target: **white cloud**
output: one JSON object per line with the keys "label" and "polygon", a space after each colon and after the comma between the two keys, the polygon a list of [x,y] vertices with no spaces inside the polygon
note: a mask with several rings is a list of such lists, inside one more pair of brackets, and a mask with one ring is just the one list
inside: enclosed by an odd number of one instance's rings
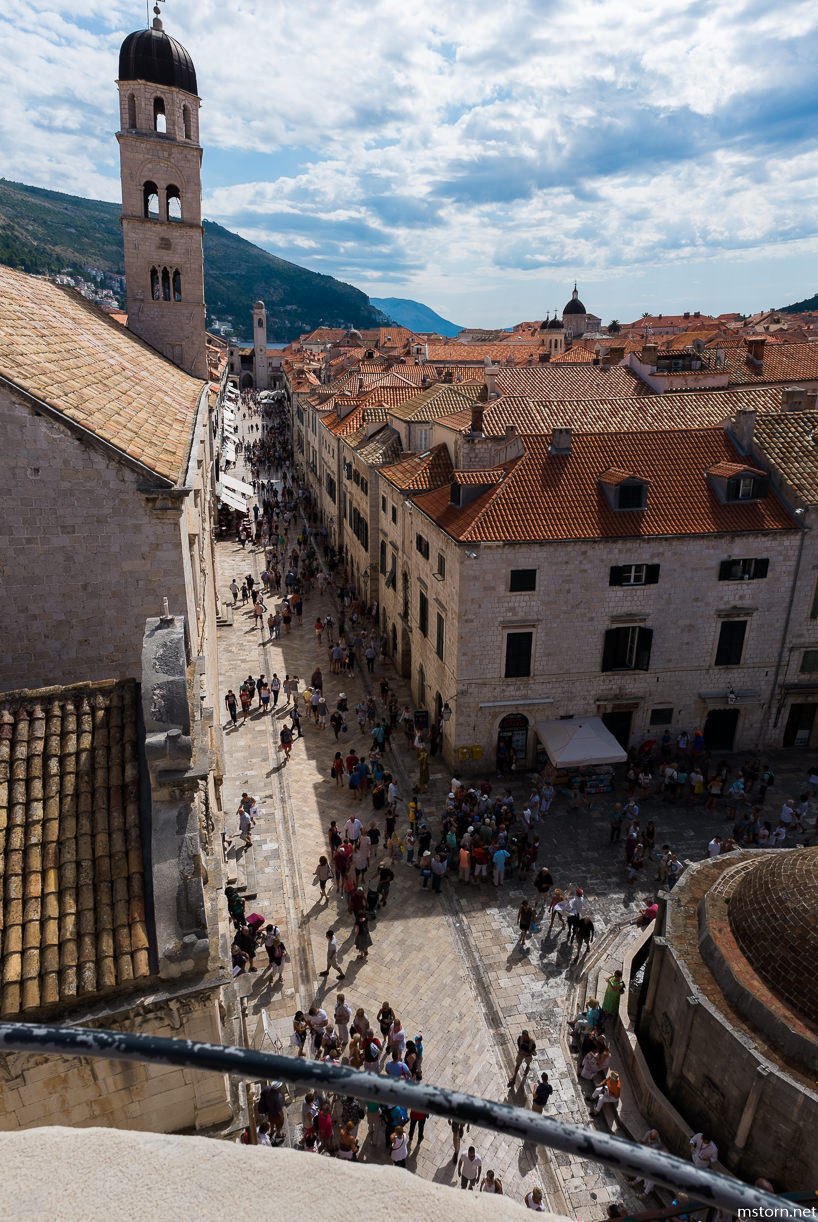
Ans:
{"label": "white cloud", "polygon": [[[340,10],[309,0],[295,7],[280,0],[246,0],[227,14],[217,0],[175,0],[165,13],[166,28],[192,52],[199,80],[207,215],[284,254],[377,291],[466,304],[489,323],[559,307],[573,274],[604,287],[600,312],[618,313],[617,290],[627,300],[647,269],[672,295],[675,269],[707,258],[724,269],[710,295],[729,294],[734,253],[759,261],[818,234],[818,169],[811,130],[818,89],[813,83],[818,8],[798,0],[769,9],[752,0],[743,3],[598,0],[523,0],[512,9],[482,0],[421,0],[409,7],[386,0],[348,0]],[[136,15],[126,0],[33,0],[26,8],[0,19],[0,49],[5,65],[0,126],[6,176],[67,191],[116,198],[116,54]],[[261,182],[252,167],[254,155],[268,167],[278,156],[287,169]],[[208,188],[208,159],[224,185]]]}

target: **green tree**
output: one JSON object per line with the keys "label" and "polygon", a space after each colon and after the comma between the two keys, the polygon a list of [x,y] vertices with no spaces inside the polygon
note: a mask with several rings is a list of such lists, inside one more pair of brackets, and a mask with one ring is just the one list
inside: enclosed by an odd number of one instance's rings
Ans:
{"label": "green tree", "polygon": [[609,322],[607,329],[610,334],[618,334],[621,329],[621,325],[618,319],[614,319]]}

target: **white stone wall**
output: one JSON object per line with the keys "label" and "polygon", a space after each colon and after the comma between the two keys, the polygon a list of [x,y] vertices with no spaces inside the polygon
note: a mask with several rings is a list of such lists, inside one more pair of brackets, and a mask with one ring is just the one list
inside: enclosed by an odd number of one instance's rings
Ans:
{"label": "white stone wall", "polygon": [[[170,1067],[68,1057],[42,1057],[8,1053],[0,1077],[0,1131],[14,1131],[42,1125],[97,1126],[168,1133],[187,1128],[205,1128],[229,1119],[232,1113],[228,1081],[226,1076]],[[218,1011],[218,993],[213,991],[178,1000],[137,1004],[134,1015],[110,1021],[110,1027],[164,1037],[220,1043],[224,1040]]]}
{"label": "white stone wall", "polygon": [[[0,450],[6,457],[7,470],[0,489],[0,518],[5,528],[0,567],[7,608],[8,647],[0,657],[0,690],[102,679],[140,676],[142,636],[146,617],[160,613],[162,596],[168,596],[171,612],[191,615],[184,570],[190,566],[186,525],[182,547],[183,511],[179,506],[158,513],[139,490],[145,478],[71,435],[66,429],[0,390]],[[195,639],[196,613],[189,622]]]}

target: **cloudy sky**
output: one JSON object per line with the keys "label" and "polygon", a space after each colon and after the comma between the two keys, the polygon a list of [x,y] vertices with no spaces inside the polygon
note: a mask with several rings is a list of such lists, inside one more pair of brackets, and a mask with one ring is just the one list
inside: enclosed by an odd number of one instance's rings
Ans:
{"label": "cloudy sky", "polygon": [[[625,322],[648,310],[754,310],[807,297],[818,289],[817,3],[747,0],[515,0],[514,4],[485,0],[348,0],[331,6],[324,0],[167,0],[164,26],[188,48],[195,62],[201,97],[205,214],[285,258],[350,281],[374,296],[411,296],[463,325],[504,325],[563,307],[576,278],[588,310]],[[140,0],[29,0],[0,14],[0,50],[4,67],[0,93],[0,171],[6,178],[109,200],[118,199],[116,68],[120,41],[147,21]]]}

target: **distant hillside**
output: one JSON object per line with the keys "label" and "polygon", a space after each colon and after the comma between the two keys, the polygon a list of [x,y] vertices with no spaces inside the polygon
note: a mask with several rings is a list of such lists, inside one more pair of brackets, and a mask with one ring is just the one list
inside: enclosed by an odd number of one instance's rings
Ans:
{"label": "distant hillside", "polygon": [[388,316],[394,322],[416,332],[436,332],[448,337],[455,337],[463,328],[445,319],[424,304],[408,299],[395,298],[381,299],[370,298],[371,304]]}
{"label": "distant hillside", "polygon": [[[267,306],[268,334],[271,340],[289,340],[320,325],[366,328],[378,326],[382,317],[363,292],[331,277],[318,274],[272,255],[212,221],[204,221],[205,291],[209,320],[231,321],[238,335],[249,335],[253,301],[261,298]],[[123,269],[120,205],[67,195],[0,179],[0,262],[32,274],[48,274],[92,268],[122,275]]]}
{"label": "distant hillside", "polygon": [[812,296],[812,297],[790,305],[779,308],[779,312],[797,313],[818,311],[818,292]]}

